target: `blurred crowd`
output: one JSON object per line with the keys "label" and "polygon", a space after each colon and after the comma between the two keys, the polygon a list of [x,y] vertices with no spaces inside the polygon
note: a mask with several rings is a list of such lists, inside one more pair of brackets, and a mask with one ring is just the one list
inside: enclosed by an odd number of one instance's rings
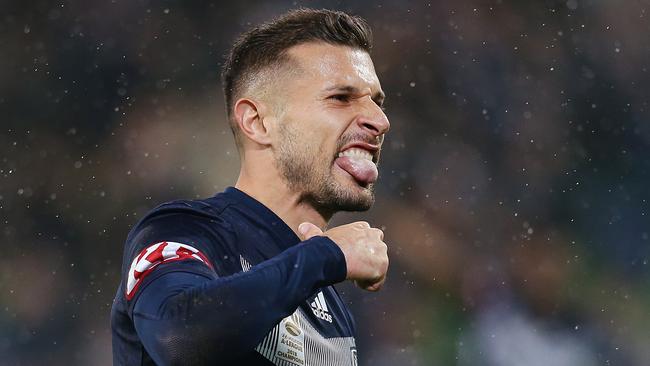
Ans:
{"label": "blurred crowd", "polygon": [[235,183],[239,160],[225,116],[219,74],[223,56],[238,33],[296,6],[337,9],[365,17],[375,29],[373,59],[387,97],[386,107],[392,126],[383,148],[376,204],[369,212],[339,214],[332,225],[363,219],[385,229],[391,263],[387,285],[379,293],[366,293],[347,283],[339,286],[357,319],[360,365],[557,365],[650,365],[650,300],[649,241],[650,125],[648,69],[650,65],[650,4],[643,1],[435,1],[347,2],[343,1],[197,2],[95,1],[78,2],[5,2],[0,13],[0,222],[3,254],[0,258],[0,365],[111,365],[109,311],[118,284],[123,243],[130,227],[147,211],[167,199],[208,197]]}

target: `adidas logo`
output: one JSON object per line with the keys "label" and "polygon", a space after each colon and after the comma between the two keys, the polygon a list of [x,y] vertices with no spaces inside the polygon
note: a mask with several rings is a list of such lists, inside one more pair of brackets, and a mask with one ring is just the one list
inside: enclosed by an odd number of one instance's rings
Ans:
{"label": "adidas logo", "polygon": [[316,317],[324,320],[328,322],[332,323],[332,316],[328,313],[328,308],[323,294],[321,290],[317,295],[311,303],[311,307],[312,311]]}

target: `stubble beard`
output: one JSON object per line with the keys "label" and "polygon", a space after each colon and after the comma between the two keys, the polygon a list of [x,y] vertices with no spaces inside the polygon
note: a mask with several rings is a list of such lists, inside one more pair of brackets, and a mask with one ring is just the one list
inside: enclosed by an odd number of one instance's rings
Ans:
{"label": "stubble beard", "polygon": [[337,181],[332,171],[334,157],[324,155],[299,143],[299,138],[296,134],[283,124],[280,128],[282,143],[276,151],[276,164],[291,191],[300,193],[300,200],[307,204],[313,205],[317,210],[330,215],[339,211],[367,211],[374,202],[374,185],[370,183],[369,187],[349,187]]}

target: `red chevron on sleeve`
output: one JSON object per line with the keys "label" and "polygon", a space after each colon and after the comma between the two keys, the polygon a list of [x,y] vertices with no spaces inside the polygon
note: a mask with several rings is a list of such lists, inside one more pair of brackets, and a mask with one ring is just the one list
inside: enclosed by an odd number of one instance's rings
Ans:
{"label": "red chevron on sleeve", "polygon": [[126,289],[125,292],[127,300],[131,300],[134,296],[145,277],[161,264],[175,261],[190,260],[198,260],[206,264],[209,268],[214,269],[207,257],[194,247],[184,244],[173,242],[166,242],[166,241],[151,245],[140,252],[133,261],[129,269]]}

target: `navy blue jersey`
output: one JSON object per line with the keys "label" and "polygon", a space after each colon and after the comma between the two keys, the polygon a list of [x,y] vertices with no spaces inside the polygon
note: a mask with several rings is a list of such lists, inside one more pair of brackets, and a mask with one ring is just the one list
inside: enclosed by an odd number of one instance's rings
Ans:
{"label": "navy blue jersey", "polygon": [[115,298],[111,314],[114,365],[222,364],[262,365],[356,365],[356,351],[352,316],[332,285],[345,280],[347,271],[343,253],[329,238],[318,236],[302,242],[288,226],[268,208],[244,193],[231,187],[211,198],[192,201],[176,201],[159,206],[146,215],[127,236],[122,266],[122,279]]}

